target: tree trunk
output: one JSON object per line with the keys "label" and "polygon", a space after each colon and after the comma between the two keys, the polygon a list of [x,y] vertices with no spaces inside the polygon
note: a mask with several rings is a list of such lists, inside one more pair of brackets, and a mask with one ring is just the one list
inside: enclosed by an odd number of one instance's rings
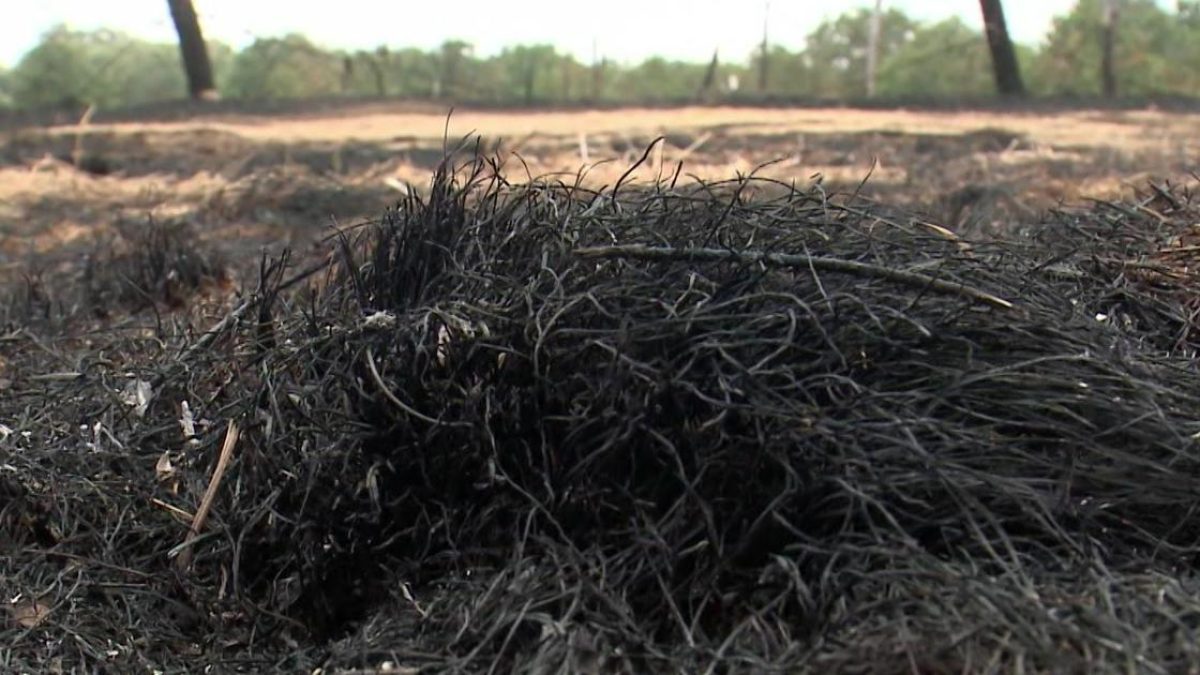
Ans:
{"label": "tree trunk", "polygon": [[526,106],[532,106],[535,99],[535,87],[539,64],[535,57],[530,56],[525,66],[523,76],[524,94],[524,98]]}
{"label": "tree trunk", "polygon": [[705,72],[705,74],[696,96],[697,102],[708,102],[714,88],[719,67],[719,59],[718,50],[714,50],[713,56]]}
{"label": "tree trunk", "polygon": [[876,91],[877,72],[882,13],[882,0],[876,0],[869,26],[866,67],[866,93],[868,98],[874,98]]}
{"label": "tree trunk", "polygon": [[760,92],[764,93],[768,90],[769,74],[769,51],[768,30],[770,2],[767,0],[765,7],[764,16],[763,35],[761,47],[761,56],[758,85]]}
{"label": "tree trunk", "polygon": [[1114,98],[1117,94],[1117,87],[1114,58],[1114,54],[1118,19],[1118,9],[1116,0],[1105,0],[1102,18],[1102,52],[1101,71],[1103,93],[1106,98]]}
{"label": "tree trunk", "polygon": [[343,95],[348,93],[353,83],[354,73],[353,56],[347,55],[343,57],[343,66],[340,81],[340,90]]}
{"label": "tree trunk", "polygon": [[168,0],[169,9],[179,38],[181,55],[191,97],[198,100],[210,100],[216,98],[217,93],[213,77],[210,59],[197,16],[191,0]]}
{"label": "tree trunk", "polygon": [[603,96],[605,84],[605,73],[607,65],[607,59],[603,58],[598,61],[593,57],[591,92],[591,100],[594,102],[599,101]]}
{"label": "tree trunk", "polygon": [[368,57],[368,63],[371,68],[375,82],[376,94],[380,97],[386,97],[388,94],[385,75],[385,65],[390,64],[390,55],[386,47],[379,47],[372,56]]}
{"label": "tree trunk", "polygon": [[1005,96],[1023,96],[1025,92],[1013,46],[1007,30],[1001,0],[980,0],[984,21],[986,35],[992,57],[994,74],[998,92]]}

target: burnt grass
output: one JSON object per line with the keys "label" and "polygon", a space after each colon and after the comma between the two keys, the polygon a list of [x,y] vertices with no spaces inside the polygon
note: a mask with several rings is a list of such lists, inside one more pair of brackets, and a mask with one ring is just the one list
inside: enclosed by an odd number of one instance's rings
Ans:
{"label": "burnt grass", "polygon": [[1185,190],[1152,184],[1138,200],[1047,212],[1008,235],[971,241],[872,201],[750,177],[712,184],[681,179],[594,189],[556,179],[510,184],[502,167],[480,158],[436,169],[431,182],[376,218],[335,232],[316,265],[263,255],[247,286],[219,294],[226,262],[182,229],[159,224],[96,252],[85,277],[15,283],[7,292],[0,343],[0,663],[9,672],[766,672],[1189,672],[1200,668],[1200,517],[1200,382],[1196,370],[1196,212]]}

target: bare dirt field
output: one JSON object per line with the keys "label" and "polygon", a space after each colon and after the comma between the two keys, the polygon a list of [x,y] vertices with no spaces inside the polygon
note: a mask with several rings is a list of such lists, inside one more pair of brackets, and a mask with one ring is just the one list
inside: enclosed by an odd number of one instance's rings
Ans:
{"label": "bare dirt field", "polygon": [[584,181],[595,186],[612,184],[662,135],[634,179],[670,178],[681,164],[681,179],[725,180],[752,172],[804,186],[818,179],[831,190],[854,189],[869,175],[864,194],[917,211],[946,227],[975,234],[1037,220],[1040,213],[1059,204],[1127,196],[1150,180],[1184,180],[1200,154],[1200,119],[1190,114],[1153,111],[1068,111],[1055,113],[888,111],[843,109],[683,108],[525,113],[476,111],[426,112],[375,106],[267,118],[220,114],[181,122],[120,123],[21,129],[0,136],[0,250],[6,270],[17,269],[36,256],[42,266],[74,259],[116,228],[153,219],[184,219],[228,248],[256,254],[262,247],[302,246],[330,225],[376,215],[409,184],[422,189],[447,146],[476,133],[480,151],[507,159],[510,175],[561,173],[568,182],[587,165]]}

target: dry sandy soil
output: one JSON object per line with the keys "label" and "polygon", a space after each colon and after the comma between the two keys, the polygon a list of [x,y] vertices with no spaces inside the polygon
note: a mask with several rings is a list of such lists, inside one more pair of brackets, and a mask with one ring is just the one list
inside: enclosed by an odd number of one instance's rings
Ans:
{"label": "dry sandy soil", "polygon": [[469,134],[479,134],[481,151],[505,157],[511,179],[560,172],[570,181],[586,166],[586,183],[610,185],[640,157],[655,137],[664,136],[635,177],[647,180],[671,175],[682,161],[682,178],[727,179],[753,172],[805,186],[819,179],[829,190],[854,189],[869,175],[863,194],[910,209],[945,226],[975,234],[1038,221],[1046,209],[1091,198],[1125,197],[1151,180],[1185,181],[1200,155],[1200,116],[1151,110],[1128,112],[1075,111],[1048,113],[703,108],[528,112],[414,112],[411,108],[360,107],[334,112],[265,118],[231,115],[201,117],[184,122],[150,122],[20,129],[0,135],[0,268],[11,274],[32,264],[44,267],[79,259],[108,235],[157,219],[184,220],[227,250],[255,255],[263,248],[305,247],[335,222],[343,224],[377,214],[411,184],[421,189],[446,148]]}

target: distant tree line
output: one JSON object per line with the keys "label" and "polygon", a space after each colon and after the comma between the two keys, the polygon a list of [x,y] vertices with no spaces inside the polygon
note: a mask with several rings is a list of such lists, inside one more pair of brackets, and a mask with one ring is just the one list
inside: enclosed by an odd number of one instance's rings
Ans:
{"label": "distant tree line", "polygon": [[[388,47],[359,51],[327,50],[299,35],[259,39],[241,50],[208,40],[211,66],[221,98],[254,100],[323,97],[394,97],[509,104],[660,102],[778,98],[860,99],[868,96],[868,41],[872,33],[873,10],[864,8],[826,21],[809,34],[799,52],[766,43],[747,61],[732,61],[720,53],[704,64],[655,57],[638,64],[622,64],[603,59],[587,64],[548,45],[515,45],[493,56],[478,56],[467,42],[449,41],[434,50]],[[1115,0],[1079,0],[1070,12],[1057,18],[1042,46],[1015,45],[1024,88],[1032,95],[1096,95],[1115,91],[1125,96],[1166,95],[1200,96],[1200,0],[1180,0],[1175,9],[1163,9],[1153,0],[1119,0],[1119,31],[1111,30]],[[178,44],[152,43],[108,30],[80,32],[57,26],[9,70],[0,66],[0,109],[95,104],[104,108],[183,98],[188,92]],[[882,98],[984,97],[996,91],[986,39],[957,18],[934,23],[917,21],[895,8],[877,16],[873,95]]]}

